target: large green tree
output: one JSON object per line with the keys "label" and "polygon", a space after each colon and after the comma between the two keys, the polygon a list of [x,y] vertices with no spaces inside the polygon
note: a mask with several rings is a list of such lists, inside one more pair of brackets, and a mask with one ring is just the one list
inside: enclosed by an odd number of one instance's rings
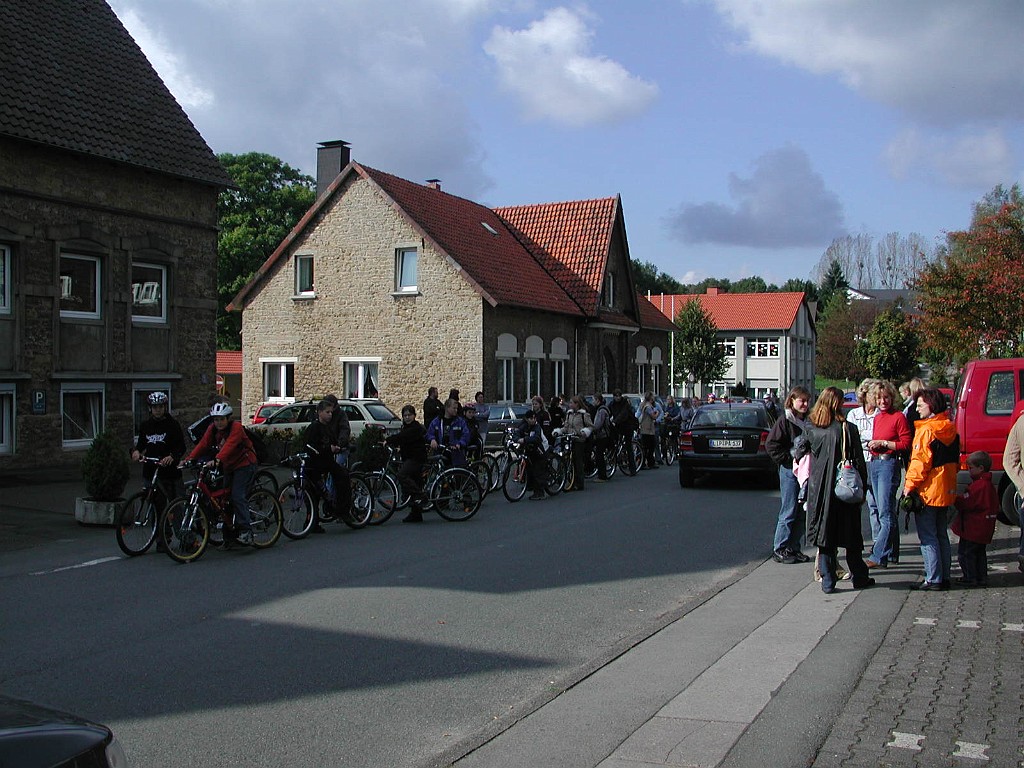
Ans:
{"label": "large green tree", "polygon": [[718,342],[717,333],[718,329],[710,316],[703,308],[699,300],[694,299],[687,302],[678,312],[676,322],[679,329],[674,335],[673,351],[677,381],[673,383],[678,387],[686,380],[688,375],[692,375],[695,382],[706,384],[722,379],[729,367],[725,359],[726,351]]}
{"label": "large green tree", "polygon": [[649,291],[652,294],[677,294],[684,293],[684,286],[677,280],[660,269],[652,262],[639,261],[634,259],[631,263],[632,274],[635,288],[638,292],[645,294]]}
{"label": "large green tree", "polygon": [[857,348],[869,376],[901,382],[919,374],[919,368],[917,362],[920,352],[920,344],[912,323],[900,308],[891,306],[876,317],[871,329],[863,343]]}
{"label": "large green tree", "polygon": [[816,351],[817,373],[826,378],[856,381],[867,376],[867,369],[858,350],[872,328],[875,317],[881,310],[875,301],[849,301],[842,292],[834,294],[824,312],[824,318],[818,323]]}
{"label": "large green tree", "polygon": [[315,200],[315,180],[275,157],[264,153],[251,152],[239,155],[225,153],[217,156],[238,188],[222,192],[217,200],[220,231],[218,242],[218,349],[240,350],[241,312],[227,313],[225,307],[281,242]]}
{"label": "large green tree", "polygon": [[[833,259],[822,277],[818,289],[819,313],[819,320],[823,320],[832,308],[846,304],[846,290],[849,286],[841,265],[838,259]],[[832,301],[838,295],[842,297],[841,303]]]}

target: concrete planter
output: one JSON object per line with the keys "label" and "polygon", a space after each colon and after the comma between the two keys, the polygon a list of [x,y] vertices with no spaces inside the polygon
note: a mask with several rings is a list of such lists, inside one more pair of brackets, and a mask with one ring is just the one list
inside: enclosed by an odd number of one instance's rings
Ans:
{"label": "concrete planter", "polygon": [[75,499],[75,518],[79,523],[93,525],[113,525],[117,519],[119,510],[124,502],[124,498],[114,501],[100,501],[81,497]]}

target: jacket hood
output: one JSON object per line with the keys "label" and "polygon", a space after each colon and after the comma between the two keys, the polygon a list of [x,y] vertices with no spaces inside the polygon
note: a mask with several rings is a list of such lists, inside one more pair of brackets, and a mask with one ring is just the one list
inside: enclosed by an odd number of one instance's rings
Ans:
{"label": "jacket hood", "polygon": [[933,439],[937,439],[945,445],[951,445],[958,435],[954,423],[949,420],[947,413],[942,413],[925,420],[918,420],[916,427],[918,430],[926,428],[931,432]]}

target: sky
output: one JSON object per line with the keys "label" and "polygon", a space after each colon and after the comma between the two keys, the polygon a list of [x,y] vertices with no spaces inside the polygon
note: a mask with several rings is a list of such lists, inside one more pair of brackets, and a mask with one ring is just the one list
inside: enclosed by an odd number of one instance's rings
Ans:
{"label": "sky", "polygon": [[1021,181],[1024,144],[1024,3],[1014,0],[593,0],[573,3],[538,0],[107,0],[215,153],[267,152],[314,176],[318,141],[348,140],[354,161],[415,181],[439,178],[445,191],[492,207],[621,196],[630,254],[688,284],[709,277],[740,278],[756,275],[779,285],[789,278],[814,279],[821,256],[835,237],[919,233],[931,244],[969,225],[974,204],[996,185]]}

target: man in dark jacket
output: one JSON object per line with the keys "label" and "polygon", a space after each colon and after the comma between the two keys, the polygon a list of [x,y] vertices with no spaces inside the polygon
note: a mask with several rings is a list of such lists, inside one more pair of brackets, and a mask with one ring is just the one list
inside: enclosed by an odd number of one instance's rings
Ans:
{"label": "man in dark jacket", "polygon": [[402,463],[398,473],[398,477],[404,491],[412,500],[410,513],[402,521],[412,523],[422,522],[422,488],[423,466],[427,456],[426,443],[426,430],[416,419],[416,409],[410,404],[406,404],[401,411],[403,424],[399,432],[386,438],[386,444],[401,451]]}
{"label": "man in dark jacket", "polygon": [[[351,507],[351,486],[348,471],[337,463],[336,455],[341,452],[338,435],[332,423],[335,407],[328,399],[319,401],[317,408],[317,418],[306,428],[303,439],[311,455],[307,465],[315,478],[330,477],[334,489],[333,516],[340,521],[342,515],[349,515]],[[312,529],[316,532],[324,532],[318,520]],[[331,500],[325,500],[329,505]]]}
{"label": "man in dark jacket", "polygon": [[[148,397],[150,417],[142,422],[136,445],[131,454],[133,461],[140,462],[145,458],[158,459],[162,468],[161,475],[168,500],[179,494],[181,471],[176,466],[186,451],[184,436],[181,426],[167,411],[168,399],[167,394],[161,391],[150,393]],[[156,468],[155,464],[144,464],[143,469],[143,476],[146,487],[151,484]]]}
{"label": "man in dark jacket", "polygon": [[444,406],[438,396],[438,391],[436,387],[430,387],[428,391],[428,395],[423,404],[423,424],[425,428],[429,428],[434,419],[444,414]]}

